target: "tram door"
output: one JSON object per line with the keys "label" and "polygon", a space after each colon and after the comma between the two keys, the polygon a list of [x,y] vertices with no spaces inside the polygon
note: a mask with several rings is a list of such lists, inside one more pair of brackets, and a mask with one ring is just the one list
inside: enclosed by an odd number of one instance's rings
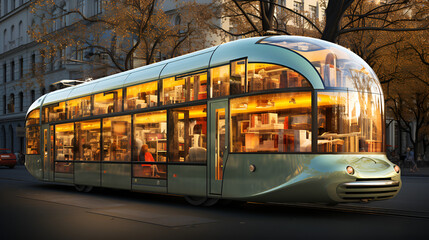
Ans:
{"label": "tram door", "polygon": [[214,101],[210,103],[210,107],[209,132],[210,132],[209,139],[209,162],[210,194],[222,194],[222,185],[224,168],[224,164],[226,163],[228,152],[227,145],[228,147],[228,115],[228,100],[220,100],[218,101]]}
{"label": "tram door", "polygon": [[52,181],[53,179],[53,174],[52,167],[53,161],[51,161],[51,157],[50,151],[52,142],[50,138],[53,133],[52,129],[49,128],[49,125],[44,125],[42,126],[43,146],[43,175],[43,179],[46,181]]}

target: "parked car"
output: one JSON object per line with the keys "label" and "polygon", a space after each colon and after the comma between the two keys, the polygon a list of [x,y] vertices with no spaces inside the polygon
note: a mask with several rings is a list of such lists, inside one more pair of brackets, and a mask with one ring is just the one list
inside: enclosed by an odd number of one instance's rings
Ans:
{"label": "parked car", "polygon": [[10,149],[2,148],[0,148],[0,166],[6,166],[10,168],[14,168],[17,162],[16,159],[16,155],[13,153],[12,153]]}

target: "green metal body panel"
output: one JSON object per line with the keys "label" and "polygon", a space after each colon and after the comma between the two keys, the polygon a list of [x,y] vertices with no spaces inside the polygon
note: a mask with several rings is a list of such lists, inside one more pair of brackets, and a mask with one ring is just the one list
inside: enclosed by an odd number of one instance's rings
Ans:
{"label": "green metal body panel", "polygon": [[207,166],[187,165],[168,165],[168,193],[195,196],[207,196]]}
{"label": "green metal body panel", "polygon": [[121,189],[131,189],[131,164],[121,163],[102,163],[102,177],[101,186],[104,187],[114,188]]}
{"label": "green metal body panel", "polygon": [[166,179],[162,179],[142,178],[133,178],[132,181],[132,190],[137,191],[151,192],[158,193],[167,193],[167,181]]}
{"label": "green metal body panel", "polygon": [[74,183],[74,181],[73,174],[69,173],[55,173],[54,176],[55,182],[68,183]]}
{"label": "green metal body panel", "polygon": [[74,165],[75,170],[74,175],[74,183],[78,185],[99,186],[101,186],[100,172],[101,170],[101,163],[97,162],[93,163],[83,163],[75,162]]}
{"label": "green metal body panel", "polygon": [[[339,184],[347,182],[354,182],[358,178],[362,179],[389,178],[393,180],[400,181],[400,175],[394,171],[393,164],[382,154],[375,155],[329,154],[324,155],[310,154],[230,154],[226,164],[223,187],[223,198],[242,199],[257,201],[292,202],[344,202],[338,197],[337,190]],[[356,170],[352,176],[346,173],[346,166],[351,166]],[[252,163],[257,169],[253,172],[248,169]]]}
{"label": "green metal body panel", "polygon": [[43,180],[43,160],[42,155],[26,155],[25,158],[25,166],[26,168],[32,176],[39,180]]}

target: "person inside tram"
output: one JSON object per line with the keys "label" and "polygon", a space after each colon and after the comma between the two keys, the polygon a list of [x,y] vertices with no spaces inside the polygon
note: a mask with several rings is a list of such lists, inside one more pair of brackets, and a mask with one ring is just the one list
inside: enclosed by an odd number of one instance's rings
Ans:
{"label": "person inside tram", "polygon": [[[139,161],[148,162],[155,162],[155,161],[152,155],[149,151],[149,148],[147,144],[143,144],[140,151],[139,157]],[[156,164],[147,164],[146,167],[151,167],[152,172],[152,176],[159,177],[159,173],[160,173]]]}

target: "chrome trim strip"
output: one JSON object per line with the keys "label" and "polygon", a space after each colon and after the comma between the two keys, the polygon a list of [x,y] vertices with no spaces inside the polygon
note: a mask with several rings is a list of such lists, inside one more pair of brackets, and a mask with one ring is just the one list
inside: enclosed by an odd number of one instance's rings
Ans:
{"label": "chrome trim strip", "polygon": [[364,181],[354,182],[344,183],[339,186],[354,187],[372,187],[377,186],[381,187],[386,186],[386,187],[393,186],[397,186],[399,185],[399,181],[385,180],[383,181]]}

